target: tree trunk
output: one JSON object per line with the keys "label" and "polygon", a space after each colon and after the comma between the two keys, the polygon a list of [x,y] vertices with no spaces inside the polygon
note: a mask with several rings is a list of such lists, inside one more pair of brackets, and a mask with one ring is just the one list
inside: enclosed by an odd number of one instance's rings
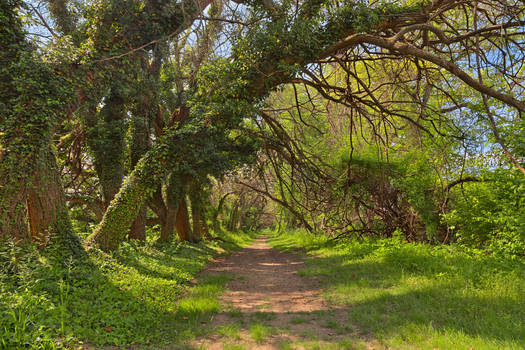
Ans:
{"label": "tree trunk", "polygon": [[5,236],[14,237],[21,240],[29,239],[30,237],[27,225],[26,206],[27,190],[26,192],[27,180],[23,177],[13,176],[13,173],[3,167],[0,171],[0,237]]}
{"label": "tree trunk", "polygon": [[159,184],[150,201],[149,202],[149,207],[157,216],[160,222],[160,228],[161,228],[159,240],[163,241],[168,240],[173,234],[175,221],[176,211],[169,209],[166,204],[163,198],[161,185]]}
{"label": "tree trunk", "polygon": [[45,150],[44,158],[31,180],[31,184],[27,188],[27,215],[29,230],[32,239],[43,244],[49,239],[51,233],[57,229],[57,222],[61,220],[69,221],[65,196],[55,158],[51,150]]}
{"label": "tree trunk", "polygon": [[172,240],[175,228],[175,225],[177,213],[177,209],[174,210],[173,208],[167,208],[167,212],[163,222],[162,221],[161,230],[159,241],[164,242],[166,242]]}
{"label": "tree trunk", "polygon": [[203,226],[203,218],[198,211],[199,210],[194,210],[193,205],[192,206],[192,224],[193,228],[192,230],[193,234],[190,240],[195,241],[199,241],[201,240],[203,231],[204,231]]}
{"label": "tree trunk", "polygon": [[130,228],[129,237],[131,239],[135,239],[140,241],[144,241],[146,237],[146,215],[147,207],[143,204],[139,210],[139,211],[137,216],[133,222]]}
{"label": "tree trunk", "polygon": [[[150,137],[149,133],[150,127],[150,122],[149,122],[151,113],[146,109],[142,109],[137,107],[138,109],[130,124],[131,141],[130,146],[130,162],[132,167],[135,167],[138,162],[147,150],[149,147],[149,141]],[[145,240],[146,228],[146,216],[147,208],[145,204],[143,204],[138,213],[137,217],[132,224],[130,228],[129,237],[135,239],[142,241]]]}
{"label": "tree trunk", "polygon": [[158,154],[154,148],[146,153],[129,176],[119,192],[107,209],[102,220],[96,228],[88,240],[88,244],[96,243],[103,250],[114,250],[126,236],[140,209],[146,200],[152,196],[161,180],[165,176],[166,169],[158,158]]}
{"label": "tree trunk", "polygon": [[236,226],[237,226],[237,222],[239,206],[239,200],[236,200],[232,209],[232,211],[230,215],[229,227],[229,231],[234,231]]}
{"label": "tree trunk", "polygon": [[236,217],[236,221],[235,225],[234,230],[240,230],[245,224],[245,216],[246,206],[244,194],[239,197],[239,202],[238,209]]}
{"label": "tree trunk", "polygon": [[[2,38],[2,48],[0,52],[0,163],[0,237],[5,236],[15,237],[19,239],[29,239],[26,217],[26,196],[27,178],[33,171],[35,155],[41,149],[39,144],[31,145],[35,148],[30,149],[24,144],[28,141],[39,141],[32,134],[26,135],[21,126],[25,125],[27,121],[31,120],[28,113],[15,114],[14,110],[18,100],[21,96],[14,83],[15,78],[19,70],[15,69],[18,62],[24,54],[26,47],[25,33],[22,22],[16,7],[4,0],[0,5],[0,38]],[[38,129],[46,126],[38,125]]]}
{"label": "tree trunk", "polygon": [[[83,255],[83,249],[79,239],[74,233],[71,224],[65,197],[55,157],[50,144],[42,150],[43,157],[32,155],[32,169],[33,176],[27,177],[16,169],[24,169],[23,165],[28,160],[15,154],[2,155],[0,170],[0,204],[1,208],[0,236],[9,236],[24,240],[36,240],[42,248],[51,240],[60,245],[58,248],[61,254],[79,256]],[[20,167],[10,167],[17,163]]]}
{"label": "tree trunk", "polygon": [[124,106],[125,100],[118,91],[118,88],[113,88],[107,97],[104,105],[98,115],[92,113],[88,115],[86,120],[87,128],[86,132],[88,145],[92,152],[94,160],[94,166],[98,176],[102,190],[104,205],[107,208],[119,190],[121,186],[124,173],[124,123],[123,119],[124,115]]}
{"label": "tree trunk", "polygon": [[172,240],[178,218],[178,212],[180,207],[181,201],[184,197],[183,188],[183,183],[179,177],[174,174],[170,174],[166,188],[165,193],[166,201],[165,199],[166,207],[166,219],[162,228],[160,240],[163,241],[167,241]]}
{"label": "tree trunk", "polygon": [[51,241],[54,248],[57,248],[60,256],[65,257],[72,256],[79,257],[84,256],[85,252],[79,238],[75,233],[71,224],[66,198],[55,156],[51,147],[44,151],[44,159],[32,178],[31,183],[28,187],[27,205],[28,223],[32,239],[39,242],[41,247]]}
{"label": "tree trunk", "polygon": [[213,223],[213,229],[216,233],[219,229],[219,220],[218,218],[222,211],[222,208],[224,204],[226,199],[229,195],[233,194],[233,192],[228,192],[221,197],[219,201],[216,209],[213,215],[212,221]]}
{"label": "tree trunk", "polygon": [[178,206],[175,225],[180,241],[184,241],[193,240],[193,235],[190,224],[187,206],[186,200],[183,195]]}
{"label": "tree trunk", "polygon": [[204,205],[202,197],[202,193],[196,186],[192,186],[190,196],[192,214],[193,234],[189,241],[197,242],[201,240],[206,229],[205,228],[206,224],[204,214]]}

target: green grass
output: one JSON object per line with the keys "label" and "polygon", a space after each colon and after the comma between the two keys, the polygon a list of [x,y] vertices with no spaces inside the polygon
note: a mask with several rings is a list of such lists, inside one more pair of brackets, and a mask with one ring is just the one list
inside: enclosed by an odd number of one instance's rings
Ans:
{"label": "green grass", "polygon": [[303,317],[300,316],[297,316],[293,317],[290,321],[290,323],[295,324],[301,324],[307,322],[307,319]]}
{"label": "green grass", "polygon": [[89,344],[96,348],[109,345],[123,346],[140,343],[144,347],[157,348],[162,344],[183,343],[205,332],[211,316],[221,308],[217,299],[230,277],[220,275],[207,276],[192,288],[190,282],[213,256],[237,249],[251,241],[253,236],[241,233],[221,235],[230,243],[212,241],[195,244],[175,242],[161,245],[149,242],[142,246],[134,242],[125,243],[111,256],[92,248],[84,262],[55,261],[52,250],[40,251],[33,246],[19,246],[7,241],[0,243],[0,349],[21,349],[25,348],[54,349]]}
{"label": "green grass", "polygon": [[225,311],[228,316],[234,318],[241,318],[243,317],[243,313],[241,310],[230,305],[225,308]]}
{"label": "green grass", "polygon": [[307,268],[300,273],[305,277],[321,276],[326,298],[333,303],[346,306],[350,323],[355,324],[362,334],[371,335],[384,345],[395,348],[440,349],[525,349],[525,262],[499,259],[459,247],[403,243],[395,240],[382,240],[362,242],[348,241],[333,243],[325,237],[312,235],[300,231],[271,237],[271,245],[282,250],[293,250],[302,249],[309,254]]}
{"label": "green grass", "polygon": [[274,312],[266,312],[256,311],[258,312],[253,313],[252,317],[260,321],[266,321],[266,322],[274,320],[277,316]]}
{"label": "green grass", "polygon": [[250,333],[252,338],[255,342],[260,343],[264,342],[273,332],[272,328],[262,324],[263,323],[256,322],[250,326]]}
{"label": "green grass", "polygon": [[375,349],[375,347],[371,347],[364,342],[357,340],[357,341],[347,339],[333,343],[322,341],[317,341],[313,340],[309,341],[296,341],[292,342],[288,341],[279,342],[278,346],[280,350],[306,349],[311,350],[358,350],[356,349],[362,350]]}
{"label": "green grass", "polygon": [[226,324],[221,326],[217,329],[217,333],[225,337],[227,337],[233,339],[240,339],[241,335],[240,336],[241,325],[238,323],[229,323],[231,324]]}
{"label": "green grass", "polygon": [[246,346],[242,344],[234,344],[227,343],[223,344],[223,350],[245,350],[246,348]]}
{"label": "green grass", "polygon": [[279,350],[293,350],[291,342],[287,341],[282,341],[278,343],[278,346]]}

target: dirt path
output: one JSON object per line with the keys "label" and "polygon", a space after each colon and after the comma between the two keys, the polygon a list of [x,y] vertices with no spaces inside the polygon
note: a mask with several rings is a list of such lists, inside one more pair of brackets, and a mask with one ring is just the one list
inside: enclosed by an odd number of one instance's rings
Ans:
{"label": "dirt path", "polygon": [[297,255],[282,252],[272,248],[267,244],[265,237],[260,237],[252,245],[233,255],[222,258],[214,262],[205,272],[209,274],[225,274],[235,277],[228,285],[228,290],[220,297],[224,311],[215,316],[212,322],[212,333],[205,338],[198,339],[194,345],[200,349],[340,349],[354,348],[359,340],[354,327],[348,324],[345,310],[331,307],[322,299],[318,281],[300,276],[297,272],[304,267],[304,261]]}

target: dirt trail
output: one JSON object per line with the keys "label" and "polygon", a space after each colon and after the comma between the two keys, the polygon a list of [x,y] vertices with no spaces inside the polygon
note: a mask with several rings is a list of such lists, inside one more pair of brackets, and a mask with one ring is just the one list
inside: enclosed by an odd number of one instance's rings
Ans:
{"label": "dirt trail", "polygon": [[216,260],[204,273],[211,274],[217,273],[230,275],[235,278],[229,282],[227,291],[221,297],[224,311],[215,316],[211,326],[214,330],[210,335],[195,342],[195,347],[201,349],[314,349],[338,349],[353,348],[358,337],[355,332],[355,328],[347,323],[347,311],[332,307],[323,300],[318,281],[312,278],[301,277],[297,271],[304,267],[304,262],[299,256],[279,251],[270,247],[266,242],[266,237],[260,237],[250,246],[233,255]]}

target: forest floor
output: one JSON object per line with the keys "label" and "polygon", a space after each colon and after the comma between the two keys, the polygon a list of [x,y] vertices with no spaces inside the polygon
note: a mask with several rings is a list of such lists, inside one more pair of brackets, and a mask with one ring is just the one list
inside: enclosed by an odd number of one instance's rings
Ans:
{"label": "forest floor", "polygon": [[90,349],[169,350],[332,349],[434,349],[525,350],[525,260],[498,256],[457,245],[436,245],[408,243],[398,238],[386,239],[334,240],[325,235],[313,235],[298,229],[281,233],[264,232],[268,238],[254,233],[222,232],[219,240],[190,243],[171,242],[158,245],[153,237],[142,245],[130,240],[110,255],[92,248],[82,264],[57,263],[52,250],[42,252],[35,245],[19,246],[12,242],[0,242],[0,268],[0,292],[0,349]]}
{"label": "forest floor", "polygon": [[347,311],[343,308],[328,304],[322,297],[319,279],[300,277],[299,270],[305,268],[305,263],[300,255],[281,251],[270,247],[265,236],[261,236],[253,244],[230,256],[223,256],[216,260],[203,272],[203,276],[227,274],[232,280],[228,283],[226,291],[219,298],[223,306],[222,311],[214,316],[209,326],[212,331],[205,336],[195,340],[193,347],[200,349],[329,349],[382,348],[374,339],[368,339],[358,332],[355,325],[349,325]]}

